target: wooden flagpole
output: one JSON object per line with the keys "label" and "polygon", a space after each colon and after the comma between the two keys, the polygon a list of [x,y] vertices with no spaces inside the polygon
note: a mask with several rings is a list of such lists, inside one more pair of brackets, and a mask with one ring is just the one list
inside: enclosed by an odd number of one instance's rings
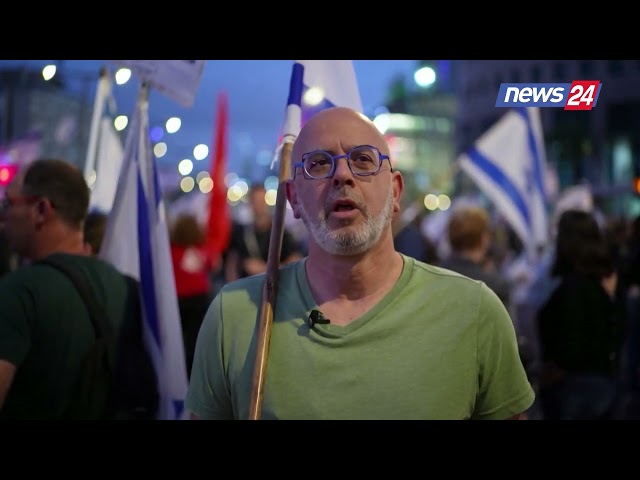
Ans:
{"label": "wooden flagpole", "polygon": [[260,419],[269,346],[277,296],[280,259],[284,229],[284,222],[286,210],[286,195],[285,191],[286,181],[290,175],[291,154],[293,146],[293,140],[285,138],[285,142],[282,147],[280,154],[279,181],[273,224],[271,230],[267,266],[263,288],[257,336],[256,354],[253,377],[252,394],[249,409],[249,420],[255,420]]}

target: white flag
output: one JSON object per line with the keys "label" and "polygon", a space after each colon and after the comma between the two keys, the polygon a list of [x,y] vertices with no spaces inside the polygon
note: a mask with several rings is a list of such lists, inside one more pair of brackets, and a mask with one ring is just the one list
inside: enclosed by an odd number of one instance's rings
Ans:
{"label": "white flag", "polygon": [[293,142],[308,119],[320,111],[335,106],[349,107],[362,113],[363,109],[358,85],[352,60],[297,60],[293,64],[288,97],[282,134],[282,138],[276,150],[271,166],[273,168],[282,147],[282,142]]}
{"label": "white flag", "polygon": [[518,108],[508,112],[475,142],[474,146],[458,158],[459,165],[491,200],[509,223],[521,240],[530,259],[536,258],[549,241],[549,233],[545,179],[547,167],[539,108]]}
{"label": "white flag", "polygon": [[99,130],[98,143],[96,153],[95,170],[95,174],[91,196],[90,209],[97,209],[103,212],[107,213],[111,210],[115,196],[121,167],[123,159],[124,151],[121,141],[113,125],[111,117],[105,115],[101,120]]}
{"label": "white flag", "polygon": [[183,341],[164,205],[158,183],[156,167],[152,155],[149,137],[147,87],[142,87],[130,124],[116,197],[108,219],[100,257],[110,262],[121,271],[139,280],[143,307],[145,340],[150,350],[159,382],[161,403],[158,420],[186,419],[184,400],[187,388],[187,375]]}
{"label": "white flag", "polygon": [[109,113],[115,110],[115,101],[112,95],[112,86],[108,68],[104,65],[101,69],[97,84],[84,169],[85,179],[92,189],[90,203],[90,210],[96,209],[105,213],[109,212],[113,204],[123,156],[123,148],[120,138],[115,130],[112,117]]}
{"label": "white flag", "polygon": [[205,65],[206,60],[111,60],[117,65],[130,68],[141,81],[146,82],[179,103],[184,107],[190,108],[193,104]]}
{"label": "white flag", "polygon": [[[362,113],[363,109],[354,68],[351,60],[299,60],[294,62],[291,79],[284,133],[291,133],[297,136],[301,127],[311,116],[324,109],[336,106],[350,107]],[[300,112],[292,115],[291,108]]]}

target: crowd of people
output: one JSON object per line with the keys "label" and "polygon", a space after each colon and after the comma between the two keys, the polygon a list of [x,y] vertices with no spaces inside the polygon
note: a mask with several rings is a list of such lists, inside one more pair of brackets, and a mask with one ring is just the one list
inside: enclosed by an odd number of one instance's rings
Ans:
{"label": "crowd of people", "polygon": [[[291,176],[285,189],[294,218],[307,228],[303,241],[285,228],[280,259],[279,290],[271,334],[266,381],[260,399],[261,419],[634,419],[640,381],[640,221],[608,223],[589,210],[570,207],[554,218],[554,239],[535,264],[513,274],[521,247],[488,206],[461,203],[450,210],[441,247],[420,228],[422,216],[402,222],[404,180],[401,172],[393,168],[388,143],[370,120],[351,109],[336,107],[321,111],[308,121],[293,144]],[[131,285],[113,266],[98,258],[108,214],[89,211],[90,191],[80,171],[62,159],[39,159],[20,172],[6,189],[1,209],[0,348],[0,418],[66,418],[82,361],[94,339],[86,309],[73,285],[40,260],[53,255],[83,271],[116,329],[131,321]],[[194,419],[248,419],[255,397],[253,363],[258,347],[256,332],[274,214],[265,201],[265,188],[257,183],[249,191],[250,221],[234,221],[230,243],[222,258],[212,258],[207,248],[206,233],[196,214],[182,213],[171,218],[169,235],[188,377],[186,407]]]}

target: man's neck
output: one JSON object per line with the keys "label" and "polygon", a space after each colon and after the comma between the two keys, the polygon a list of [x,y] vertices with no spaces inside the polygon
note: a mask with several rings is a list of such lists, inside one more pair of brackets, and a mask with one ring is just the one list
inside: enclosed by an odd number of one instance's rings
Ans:
{"label": "man's neck", "polygon": [[54,253],[66,253],[80,255],[87,255],[84,243],[83,232],[66,228],[57,228],[50,232],[43,231],[39,232],[30,256],[31,261],[37,261]]}
{"label": "man's neck", "polygon": [[355,256],[346,256],[330,255],[315,244],[310,245],[309,254],[306,263],[306,271],[309,284],[315,300],[320,304],[330,300],[359,300],[375,294],[384,289],[388,290],[394,284],[402,271],[403,263],[402,257],[395,251],[391,236],[364,254]]}

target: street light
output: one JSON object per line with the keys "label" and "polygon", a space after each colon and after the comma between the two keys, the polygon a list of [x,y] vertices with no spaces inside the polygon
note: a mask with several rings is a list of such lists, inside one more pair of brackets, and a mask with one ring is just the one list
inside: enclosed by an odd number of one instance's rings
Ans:
{"label": "street light", "polygon": [[45,81],[48,81],[55,76],[57,69],[56,65],[48,65],[43,68],[42,73],[43,77]]}
{"label": "street light", "polygon": [[168,134],[169,133],[175,133],[180,129],[181,125],[181,119],[178,117],[171,117],[166,121],[165,128]]}
{"label": "street light", "polygon": [[131,77],[132,73],[130,69],[126,68],[122,67],[124,68],[119,68],[116,72],[114,76],[115,80],[118,85],[123,85],[128,82]]}
{"label": "street light", "polygon": [[436,80],[436,73],[434,69],[428,66],[426,66],[417,70],[414,74],[414,80],[419,87],[423,88],[427,88],[431,86]]}

